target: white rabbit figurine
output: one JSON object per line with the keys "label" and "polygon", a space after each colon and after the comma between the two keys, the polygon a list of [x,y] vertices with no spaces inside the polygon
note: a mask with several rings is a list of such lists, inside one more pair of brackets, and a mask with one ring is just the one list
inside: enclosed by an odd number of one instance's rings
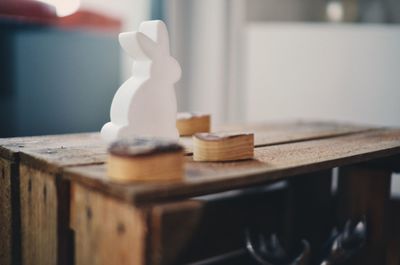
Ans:
{"label": "white rabbit figurine", "polygon": [[181,69],[179,64],[174,58],[170,56],[168,32],[165,24],[161,20],[150,21],[142,22],[138,32],[127,32],[119,34],[119,42],[122,47],[133,59],[132,77],[122,84],[116,93],[113,99],[110,112],[111,121],[105,124],[101,130],[101,134],[102,138],[109,142],[117,139],[135,136],[148,137],[158,137],[178,140],[179,136],[176,126],[177,105],[174,84],[180,79],[181,73]]}

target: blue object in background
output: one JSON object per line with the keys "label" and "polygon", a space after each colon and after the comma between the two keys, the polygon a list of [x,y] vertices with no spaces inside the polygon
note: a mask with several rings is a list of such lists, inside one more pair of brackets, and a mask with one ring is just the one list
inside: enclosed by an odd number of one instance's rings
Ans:
{"label": "blue object in background", "polygon": [[151,0],[150,9],[150,19],[153,20],[165,20],[164,10],[165,12],[164,0]]}
{"label": "blue object in background", "polygon": [[53,134],[92,131],[99,131],[104,123],[109,120],[109,111],[112,98],[120,83],[120,64],[117,34],[113,35],[97,32],[76,31],[54,28],[38,27],[30,28],[17,28],[7,31],[1,38],[7,41],[8,51],[3,53],[8,54],[6,58],[2,57],[1,62],[2,66],[8,69],[6,76],[0,76],[1,86],[8,85],[0,89],[0,117],[2,121],[0,129],[0,137]]}

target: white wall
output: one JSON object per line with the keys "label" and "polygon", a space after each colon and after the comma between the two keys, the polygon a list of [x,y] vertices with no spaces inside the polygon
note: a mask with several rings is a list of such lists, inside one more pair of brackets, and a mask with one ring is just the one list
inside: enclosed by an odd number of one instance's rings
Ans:
{"label": "white wall", "polygon": [[[377,125],[400,127],[400,26],[357,24],[288,24],[256,23],[249,24],[246,30],[245,75],[246,98],[243,102],[247,121],[254,121],[298,118],[303,119],[325,119]],[[400,195],[400,176],[396,175],[392,180],[392,192]]]}
{"label": "white wall", "polygon": [[212,115],[212,124],[219,123],[225,119],[226,115],[226,95],[225,90],[227,82],[227,66],[226,64],[228,51],[227,44],[227,26],[226,11],[227,5],[226,1],[204,0],[173,0],[167,8],[167,20],[172,39],[172,53],[175,55],[182,66],[182,78],[178,85],[179,111],[194,111],[208,113]]}
{"label": "white wall", "polygon": [[400,26],[391,26],[343,24],[339,25],[331,24],[288,24],[254,23],[247,26],[246,73],[246,80],[247,98],[245,102],[247,121],[296,118],[339,120],[379,125],[400,126]]}

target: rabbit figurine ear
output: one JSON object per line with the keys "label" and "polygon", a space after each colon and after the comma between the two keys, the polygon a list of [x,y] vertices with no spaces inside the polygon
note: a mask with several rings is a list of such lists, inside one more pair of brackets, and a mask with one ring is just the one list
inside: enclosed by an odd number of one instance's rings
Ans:
{"label": "rabbit figurine ear", "polygon": [[169,54],[170,50],[169,49],[169,42],[168,31],[166,26],[164,22],[160,20],[155,20],[151,21],[142,22],[138,31],[142,32],[150,38],[159,45],[159,48],[165,53]]}
{"label": "rabbit figurine ear", "polygon": [[147,36],[141,32],[126,32],[119,34],[119,41],[122,48],[133,58],[137,60],[144,60],[152,58],[155,53],[157,49],[157,44],[151,39]]}

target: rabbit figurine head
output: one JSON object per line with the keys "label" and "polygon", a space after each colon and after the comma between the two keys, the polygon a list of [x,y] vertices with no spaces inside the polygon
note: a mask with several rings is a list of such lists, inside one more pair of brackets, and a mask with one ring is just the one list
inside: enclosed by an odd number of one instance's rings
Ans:
{"label": "rabbit figurine head", "polygon": [[121,46],[134,60],[132,72],[133,72],[133,76],[149,75],[153,78],[163,80],[163,82],[174,83],[180,79],[181,75],[181,69],[179,64],[170,54],[168,31],[163,21],[157,20],[142,22],[137,32],[127,32],[119,34],[119,41]]}

